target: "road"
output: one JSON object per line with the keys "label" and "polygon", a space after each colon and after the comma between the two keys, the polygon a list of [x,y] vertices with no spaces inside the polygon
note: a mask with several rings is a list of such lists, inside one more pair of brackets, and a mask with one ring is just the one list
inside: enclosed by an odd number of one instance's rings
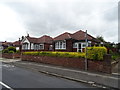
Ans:
{"label": "road", "polygon": [[91,85],[83,83],[73,81],[57,77],[45,74],[38,72],[36,72],[26,69],[14,66],[15,65],[5,64],[0,65],[2,66],[2,80],[1,82],[5,84],[5,85],[2,85],[2,86],[7,88],[8,87],[4,86],[7,85],[9,88],[94,88]]}

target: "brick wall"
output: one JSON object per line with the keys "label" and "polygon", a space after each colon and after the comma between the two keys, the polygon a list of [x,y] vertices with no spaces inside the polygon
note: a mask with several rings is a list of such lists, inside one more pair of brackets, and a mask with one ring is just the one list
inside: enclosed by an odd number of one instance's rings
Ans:
{"label": "brick wall", "polygon": [[[43,56],[38,56],[26,55],[22,55],[22,59],[21,57],[22,60],[33,61],[43,63],[57,65],[68,67],[81,69],[84,70],[85,64],[84,60],[86,59],[82,58],[69,58],[57,57]],[[108,58],[110,58],[109,54],[108,56],[105,56],[105,59],[107,59],[103,61],[89,60],[88,61],[88,70],[91,71],[103,72],[107,73],[111,73],[112,69],[111,66],[111,59]]]}
{"label": "brick wall", "polygon": [[72,52],[73,50],[73,43],[71,39],[70,40],[66,40],[66,51],[68,52]]}
{"label": "brick wall", "polygon": [[10,59],[19,58],[21,57],[21,54],[20,53],[16,53],[12,54],[13,53],[9,54],[11,53],[3,53],[2,56],[2,58],[6,58]]}

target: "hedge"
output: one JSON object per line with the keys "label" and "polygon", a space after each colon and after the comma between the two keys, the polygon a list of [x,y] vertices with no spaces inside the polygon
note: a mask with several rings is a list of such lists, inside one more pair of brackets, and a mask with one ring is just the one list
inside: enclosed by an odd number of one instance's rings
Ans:
{"label": "hedge", "polygon": [[87,47],[87,58],[97,60],[103,60],[103,56],[106,54],[107,54],[107,49],[104,47]]}
{"label": "hedge", "polygon": [[2,49],[2,53],[15,53],[16,52],[16,48],[12,46],[11,46],[7,48],[3,50]]}
{"label": "hedge", "polygon": [[85,57],[85,53],[75,52],[47,52],[43,51],[45,52],[42,51],[40,52],[24,52],[21,54],[26,55],[34,55],[38,56],[36,55],[43,56],[50,56],[61,57],[65,57],[74,58],[72,57],[78,58],[83,57],[84,58]]}
{"label": "hedge", "polygon": [[[86,53],[76,52],[52,52],[42,51],[40,52],[23,52],[23,55],[33,55],[46,56],[50,56],[61,57],[76,58],[82,58],[80,57],[85,58],[86,54]],[[103,60],[103,57],[106,53],[107,55],[107,49],[104,47],[87,47],[87,56],[88,59],[99,60]]]}

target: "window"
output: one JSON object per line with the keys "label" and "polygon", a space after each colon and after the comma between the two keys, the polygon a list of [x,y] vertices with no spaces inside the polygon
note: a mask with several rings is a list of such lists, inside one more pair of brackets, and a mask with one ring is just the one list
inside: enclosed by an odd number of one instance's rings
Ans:
{"label": "window", "polygon": [[40,44],[39,47],[40,51],[42,49],[44,49],[44,44]]}
{"label": "window", "polygon": [[58,48],[58,44],[60,43],[56,42],[55,44],[55,48]]}
{"label": "window", "polygon": [[28,48],[28,43],[24,43],[22,46],[23,51],[24,50],[27,50]]}
{"label": "window", "polygon": [[63,42],[63,48],[66,48],[66,44],[67,43]]}
{"label": "window", "polygon": [[74,43],[73,46],[73,48],[77,48],[77,43]]}
{"label": "window", "polygon": [[53,48],[53,46],[51,44],[49,47],[49,50],[52,50]]}
{"label": "window", "polygon": [[44,49],[44,45],[42,44],[34,44],[34,50],[39,50]]}
{"label": "window", "polygon": [[34,44],[34,49],[36,50],[40,49],[39,48],[38,44]]}
{"label": "window", "polygon": [[85,42],[84,44],[83,42],[82,47],[85,48],[86,46]]}
{"label": "window", "polygon": [[66,49],[66,42],[64,41],[59,41],[55,43],[55,49]]}
{"label": "window", "polygon": [[60,42],[60,48],[62,48],[62,46],[63,42]]}

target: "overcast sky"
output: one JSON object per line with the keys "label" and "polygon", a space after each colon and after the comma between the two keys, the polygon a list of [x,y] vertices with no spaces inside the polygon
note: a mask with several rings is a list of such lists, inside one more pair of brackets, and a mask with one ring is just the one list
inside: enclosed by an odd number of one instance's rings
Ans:
{"label": "overcast sky", "polygon": [[95,37],[99,35],[104,37],[105,40],[111,42],[118,42],[118,1],[120,0],[0,0],[0,41],[5,41],[5,40],[9,41],[13,41],[18,40],[19,37],[24,36],[29,32],[30,36],[36,37],[40,37],[43,35],[48,35],[54,37],[62,33],[67,32],[73,33],[79,30],[84,30],[82,31],[88,30],[88,33]]}

